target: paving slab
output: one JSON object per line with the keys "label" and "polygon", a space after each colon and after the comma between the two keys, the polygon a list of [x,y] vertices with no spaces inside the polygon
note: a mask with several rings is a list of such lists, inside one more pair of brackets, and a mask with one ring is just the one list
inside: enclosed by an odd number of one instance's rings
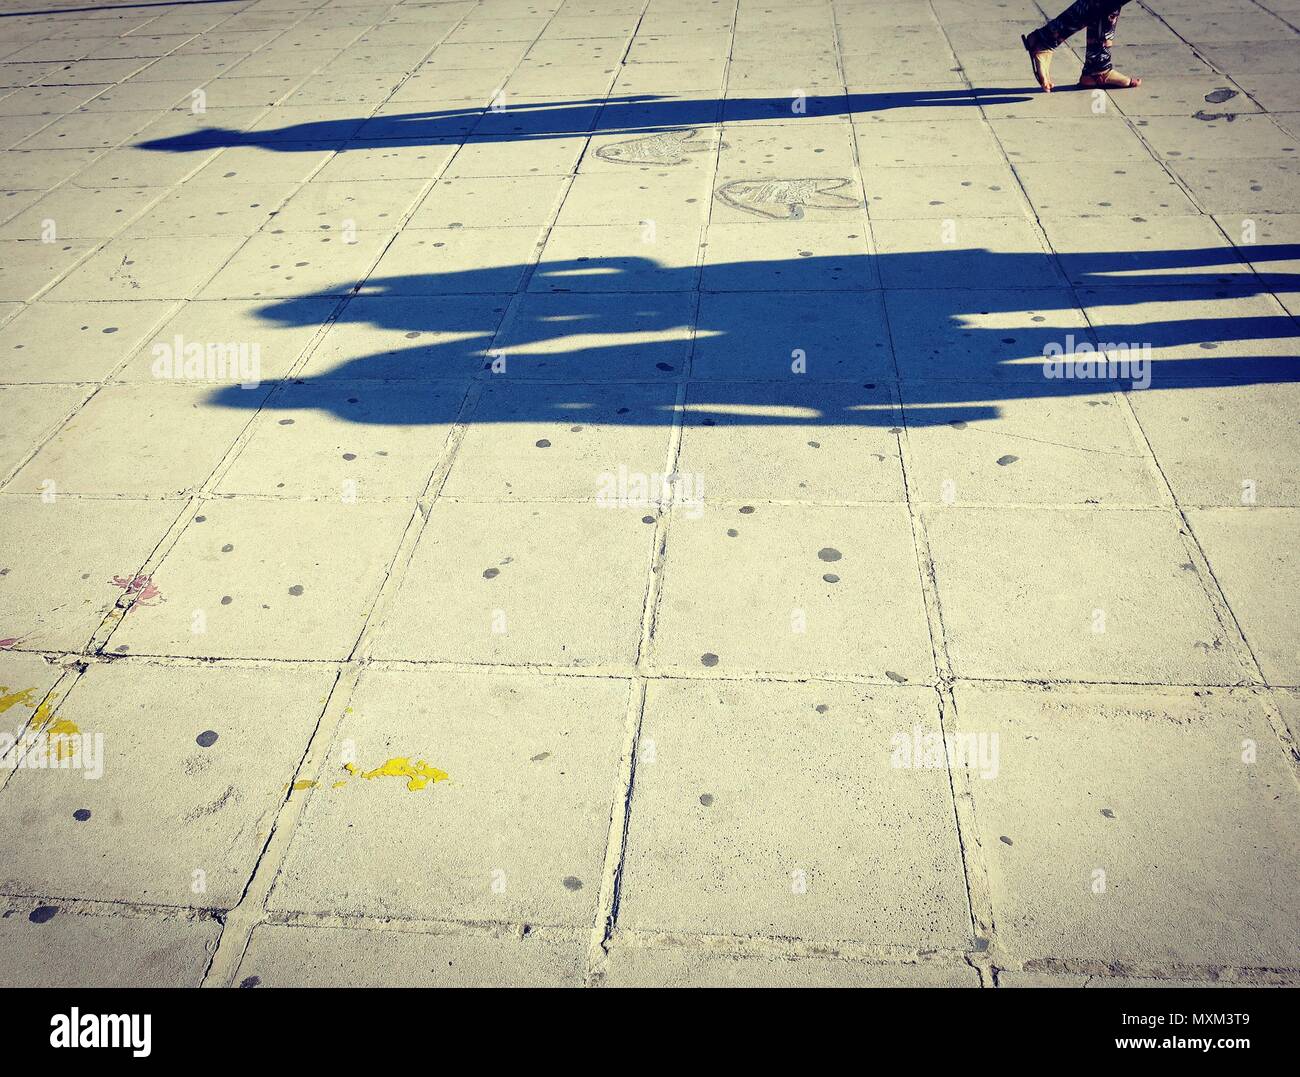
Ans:
{"label": "paving slab", "polygon": [[[215,382],[257,393],[264,383],[286,376],[340,302],[335,296],[309,297],[293,300],[291,317],[276,317],[279,307],[254,301],[196,299],[171,307],[175,313],[150,334],[147,344],[113,374],[114,380],[136,382],[166,379],[184,382]],[[203,362],[195,362],[194,347],[201,348]]]}
{"label": "paving slab", "polygon": [[1176,173],[1187,185],[1192,195],[1206,212],[1219,213],[1234,210],[1265,213],[1279,206],[1292,207],[1300,193],[1300,166],[1293,157],[1269,157],[1241,160],[1184,160],[1173,166]]}
{"label": "paving slab", "polygon": [[868,174],[868,207],[872,220],[890,220],[924,218],[1001,217],[1016,218],[1028,215],[1024,197],[1011,172],[1005,165],[963,166],[941,165],[927,169],[927,186],[919,187],[910,168],[876,168]]}
{"label": "paving slab", "polygon": [[514,293],[528,272],[541,238],[538,226],[461,229],[427,228],[400,233],[385,250],[367,281],[367,290],[373,294],[402,295],[452,295],[478,293]]}
{"label": "paving slab", "polygon": [[489,358],[480,361],[498,379],[547,379],[599,383],[605,381],[659,381],[681,377],[689,364],[693,335],[697,356],[701,343],[694,326],[698,297],[689,293],[663,293],[561,292],[523,295],[511,308],[491,345]]}
{"label": "paving slab", "polygon": [[66,240],[53,243],[44,243],[38,240],[0,240],[0,299],[7,301],[26,302],[35,298],[66,274],[94,248],[94,240]]}
{"label": "paving slab", "polygon": [[[40,449],[5,488],[12,493],[36,493],[53,489],[62,494],[174,497],[188,495],[203,484],[249,420],[247,414],[208,406],[209,389],[182,385],[117,385],[101,388]],[[185,452],[177,452],[175,446],[184,444]]]}
{"label": "paving slab", "polygon": [[682,947],[614,946],[610,953],[603,983],[610,988],[683,987],[719,988],[738,987],[794,988],[875,987],[979,987],[979,974],[973,967],[956,963],[877,964],[860,961],[824,958],[787,958],[738,956]]}
{"label": "paving slab", "polygon": [[86,398],[88,390],[80,386],[10,385],[0,389],[0,402],[3,406],[6,420],[0,435],[0,470],[7,475],[31,455],[33,448],[55,432]]}
{"label": "paving slab", "polygon": [[77,303],[38,302],[22,309],[4,328],[3,361],[0,376],[5,382],[96,382],[108,377],[145,339],[174,306],[170,303],[143,301]]}
{"label": "paving slab", "polygon": [[131,237],[113,240],[71,272],[49,292],[49,298],[61,301],[108,299],[140,299],[171,300],[187,298],[199,289],[222,268],[245,241],[243,236],[214,237]]}
{"label": "paving slab", "polygon": [[657,670],[691,672],[715,667],[720,673],[789,672],[866,675],[881,680],[928,682],[933,678],[933,663],[909,521],[902,506],[885,504],[861,507],[707,504],[702,507],[679,505],[670,533],[654,631],[652,659]]}
{"label": "paving slab", "polygon": [[1211,120],[1184,116],[1152,117],[1138,121],[1135,126],[1145,141],[1177,170],[1182,160],[1239,160],[1243,158],[1280,158],[1299,152],[1298,140],[1283,130],[1268,116],[1229,114]]}
{"label": "paving slab", "polygon": [[743,291],[701,294],[691,367],[692,377],[702,380],[784,380],[795,374],[813,381],[832,380],[857,381],[890,378],[896,373],[881,294],[848,292],[779,294]]}
{"label": "paving slab", "polygon": [[[1111,342],[1127,349],[1131,357],[1150,358],[1151,382],[1157,386],[1195,381],[1228,384],[1240,381],[1287,381],[1295,366],[1295,324],[1275,297],[1258,287],[1213,286],[1199,283],[1191,287],[1173,288],[1103,286],[1077,290],[1099,342]],[[1216,250],[1211,257],[1217,263],[1228,256]]]}
{"label": "paving slab", "polygon": [[1005,162],[993,131],[977,117],[941,122],[902,122],[886,124],[856,124],[853,130],[862,167],[869,180],[875,180],[875,169],[890,167],[955,167],[964,165],[986,169],[1004,166]]}
{"label": "paving slab", "polygon": [[[409,498],[421,495],[439,459],[466,388],[453,382],[428,387],[413,395],[409,387],[329,380],[322,384],[291,384],[269,401],[258,417],[239,455],[214,488],[218,495],[255,495],[328,498]],[[387,438],[361,437],[367,425],[386,428]]]}
{"label": "paving slab", "polygon": [[8,895],[75,898],[207,909],[228,909],[238,901],[301,759],[304,740],[319,717],[335,671],[323,666],[260,670],[116,663],[91,668],[54,710],[54,719],[76,724],[81,741],[69,746],[69,765],[53,769],[17,768],[0,794],[0,831],[12,855],[3,872],[2,890]]}
{"label": "paving slab", "polygon": [[[372,649],[375,658],[577,666],[635,662],[640,640],[644,593],[621,585],[628,574],[641,578],[649,566],[654,517],[649,505],[619,503],[617,485],[609,504],[602,506],[595,499],[575,504],[482,504],[445,502],[434,506],[390,606],[377,622]],[[584,566],[583,580],[570,587],[568,602],[555,602],[555,576],[576,563]]]}
{"label": "paving slab", "polygon": [[[277,212],[295,190],[294,185],[283,183],[220,185],[193,181],[151,200],[146,210],[127,225],[126,234],[131,237],[220,236],[238,236],[242,238],[252,234],[277,217]],[[124,188],[128,191],[149,189]]]}
{"label": "paving slab", "polygon": [[882,284],[887,289],[914,288],[939,289],[963,289],[972,281],[998,280],[1012,267],[1044,288],[1064,283],[1035,223],[1027,219],[957,216],[939,219],[872,220],[872,232],[878,251]]}
{"label": "paving slab", "polygon": [[487,384],[469,417],[453,466],[442,489],[448,497],[490,501],[534,500],[560,498],[587,500],[602,498],[616,487],[619,473],[646,476],[666,473],[675,391],[671,386],[626,384],[605,388],[498,380]]}
{"label": "paving slab", "polygon": [[[407,503],[344,502],[341,496],[326,502],[219,500],[206,502],[151,576],[164,601],[135,610],[115,631],[108,646],[113,653],[196,656],[342,660],[349,655],[362,628],[411,512]],[[343,540],[354,526],[370,537],[364,547]],[[294,557],[284,556],[288,541],[293,543]]]}
{"label": "paving slab", "polygon": [[[118,988],[129,985],[169,988],[198,987],[215,949],[221,926],[213,919],[189,920],[180,918],[79,915],[60,908],[50,920],[44,911],[33,920],[34,907],[0,918],[0,984],[8,988]],[[42,909],[58,907],[43,903]]]}
{"label": "paving slab", "polygon": [[695,477],[702,497],[734,502],[750,498],[778,501],[900,501],[904,498],[903,479],[895,430],[902,418],[889,391],[878,385],[820,385],[791,375],[781,382],[710,382],[690,386],[676,472]]}
{"label": "paving slab", "polygon": [[59,238],[80,240],[109,238],[123,229],[133,218],[166,193],[166,189],[145,187],[88,189],[66,187],[51,193],[9,220],[0,232],[6,238],[57,242]]}
{"label": "paving slab", "polygon": [[[959,729],[999,738],[998,779],[971,782],[978,839],[985,854],[1000,944],[1014,960],[1074,959],[1150,968],[1182,964],[1286,968],[1294,964],[1297,915],[1286,894],[1294,887],[1297,846],[1290,820],[1297,796],[1283,753],[1252,697],[1221,691],[1158,694],[1022,688],[995,689],[970,685],[955,690]],[[1252,744],[1258,747],[1254,762],[1243,761]]]}
{"label": "paving slab", "polygon": [[1300,506],[1294,438],[1296,387],[1288,385],[1194,385],[1132,392],[1128,398],[1163,473],[1181,504],[1223,506]]}
{"label": "paving slab", "polygon": [[[311,352],[302,373],[313,381],[372,379],[408,382],[467,378],[478,372],[489,360],[485,358],[507,308],[507,296],[412,296],[386,295],[376,286],[375,293],[352,296]],[[289,299],[273,306],[266,312],[291,327],[300,320],[307,325],[306,311],[299,313],[301,300]]]}
{"label": "paving slab", "polygon": [[[891,766],[891,739],[938,728],[934,694],[925,689],[824,684],[656,681],[648,689],[630,817],[619,921],[628,929],[732,935],[770,935],[824,942],[841,941],[960,950],[968,944],[970,930],[946,770]],[[787,795],[773,797],[769,779],[775,763]],[[842,843],[847,830],[855,835],[851,848]]]}
{"label": "paving slab", "polygon": [[1291,538],[1300,513],[1293,509],[1204,509],[1189,514],[1197,538],[1234,615],[1268,683],[1275,685],[1300,685],[1300,648],[1296,644],[1294,629],[1299,614],[1296,583],[1300,580],[1300,561]]}
{"label": "paving slab", "polygon": [[60,497],[55,489],[53,500],[6,495],[0,525],[6,572],[0,574],[0,584],[6,591],[5,606],[21,648],[79,652],[124,592],[112,583],[114,577],[133,579],[179,513],[177,504],[154,501],[105,501]]}
{"label": "paving slab", "polygon": [[1109,159],[1142,159],[1149,156],[1150,151],[1130,126],[1114,110],[1086,117],[991,117],[988,124],[1013,167],[1026,163],[1059,162],[1063,156],[1073,153],[1077,147],[1097,139],[1104,141]]}
{"label": "paving slab", "polygon": [[564,178],[549,176],[515,176],[517,177],[443,178],[422,199],[411,215],[408,228],[464,228],[465,222],[494,217],[503,226],[540,226],[550,223],[565,191]]}
{"label": "paving slab", "polygon": [[677,227],[663,231],[639,223],[608,225],[574,226],[559,225],[551,228],[536,268],[528,283],[529,292],[605,291],[628,292],[691,291],[696,286],[700,228],[686,220]]}
{"label": "paving slab", "polygon": [[265,924],[255,928],[234,980],[239,987],[492,987],[506,981],[516,985],[542,988],[579,987],[585,982],[586,940],[543,939],[533,934],[526,938],[475,934],[432,934],[421,931],[391,931]]}
{"label": "paving slab", "polygon": [[1055,163],[1017,163],[1016,172],[1033,207],[1041,214],[1081,214],[1102,212],[1125,216],[1176,216],[1195,212],[1195,207],[1170,175],[1155,162],[1137,157],[1115,161],[1091,162],[1075,165],[1066,175]]}
{"label": "paving slab", "polygon": [[[497,677],[405,670],[367,673],[352,698],[330,746],[268,903],[272,911],[339,912],[353,915],[515,923],[590,928],[595,917],[612,805],[612,777],[623,739],[629,688],[627,682],[583,678]],[[345,760],[368,774],[394,756],[423,761],[449,776],[413,790],[403,778],[349,776]]]}
{"label": "paving slab", "polygon": [[[549,175],[567,175],[574,171],[587,144],[585,137],[557,137],[522,143],[509,138],[488,138],[476,136],[474,140],[459,147],[447,170],[447,176],[455,178]],[[591,159],[584,157],[584,168]]]}
{"label": "paving slab", "polygon": [[[953,506],[928,509],[923,518],[933,557],[949,658],[960,676],[1033,680],[1206,684],[1235,684],[1242,673],[1231,637],[1219,619],[1177,525],[1163,511],[1092,508],[1025,508],[1013,516],[981,508]],[[999,586],[997,580],[1016,580],[1013,587]]]}
{"label": "paving slab", "polygon": [[1063,348],[1069,337],[1086,338],[1089,326],[1073,292],[1066,289],[1031,288],[1017,291],[982,289],[887,290],[884,295],[898,371],[904,379],[950,379],[1043,383],[1044,347]]}
{"label": "paving slab", "polygon": [[704,257],[701,287],[707,291],[856,291],[877,287],[878,277],[874,261],[868,258],[870,242],[867,230],[856,217],[835,223],[811,221],[801,222],[798,228],[784,226],[788,222],[770,221],[759,223],[720,223],[710,227]]}
{"label": "paving slab", "polygon": [[[1161,481],[1147,450],[1132,429],[1122,400],[1099,384],[1097,392],[1043,390],[1018,400],[1004,400],[1005,390],[997,385],[915,383],[902,386],[910,487],[914,499],[958,504],[1030,503],[1051,504],[1154,505],[1163,503]],[[996,415],[987,415],[989,400],[997,400]]]}
{"label": "paving slab", "polygon": [[381,231],[398,225],[423,190],[426,181],[418,179],[401,180],[351,181],[344,183],[311,182],[303,186],[276,211],[272,229],[277,232],[336,232]]}

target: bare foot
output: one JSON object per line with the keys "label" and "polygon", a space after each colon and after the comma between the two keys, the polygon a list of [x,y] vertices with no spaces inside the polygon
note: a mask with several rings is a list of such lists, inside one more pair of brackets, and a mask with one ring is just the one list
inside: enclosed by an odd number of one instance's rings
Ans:
{"label": "bare foot", "polygon": [[1127,76],[1113,69],[1094,75],[1080,75],[1079,88],[1104,88],[1108,89],[1135,88],[1141,84],[1141,78]]}
{"label": "bare foot", "polygon": [[1022,42],[1029,53],[1034,77],[1044,92],[1051,93],[1053,89],[1053,83],[1050,76],[1050,65],[1052,50],[1044,50],[1036,51],[1030,47],[1027,36],[1022,36]]}

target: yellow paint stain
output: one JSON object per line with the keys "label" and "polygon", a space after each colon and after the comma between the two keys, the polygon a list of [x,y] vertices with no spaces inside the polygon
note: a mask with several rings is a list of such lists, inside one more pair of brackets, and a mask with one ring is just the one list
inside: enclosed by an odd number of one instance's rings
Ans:
{"label": "yellow paint stain", "polygon": [[75,743],[61,738],[76,736],[81,733],[79,726],[71,720],[65,717],[51,723],[43,731],[54,748],[56,760],[71,759],[75,753]]}
{"label": "yellow paint stain", "polygon": [[339,788],[347,785],[348,784],[346,780],[340,780],[332,783],[332,788]]}
{"label": "yellow paint stain", "polygon": [[[55,700],[57,696],[51,695],[36,707],[31,720],[34,728],[40,729],[51,717]],[[80,732],[72,722],[68,724],[73,726],[72,732]]]}
{"label": "yellow paint stain", "polygon": [[363,773],[362,777],[368,780],[378,777],[403,777],[408,779],[407,787],[409,791],[417,791],[423,789],[426,785],[449,779],[449,774],[420,760],[412,764],[408,757],[395,757],[390,759],[381,766],[371,771]]}
{"label": "yellow paint stain", "polygon": [[20,704],[32,709],[35,705],[31,698],[34,688],[29,688],[10,692],[7,687],[0,687],[0,692],[6,693],[0,696],[0,713],[5,712],[15,705]]}
{"label": "yellow paint stain", "polygon": [[350,773],[348,774],[356,775],[359,773],[359,769],[355,763],[348,763],[344,764],[344,769]]}

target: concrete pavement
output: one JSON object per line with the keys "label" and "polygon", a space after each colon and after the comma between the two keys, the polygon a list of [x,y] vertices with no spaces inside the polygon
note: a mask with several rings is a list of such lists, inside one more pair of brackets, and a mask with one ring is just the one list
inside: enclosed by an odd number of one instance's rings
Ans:
{"label": "concrete pavement", "polygon": [[1058,12],[1007,0],[410,0],[250,0],[148,4],[2,0],[0,31],[0,743],[10,750],[0,774],[0,983],[16,984],[1048,985],[1299,981],[1300,461],[1300,165],[1300,0],[1140,0],[1120,15],[1116,65],[1145,79],[1132,91],[1072,92],[1084,43],[1057,51],[1053,95],[1038,93],[1018,37]]}

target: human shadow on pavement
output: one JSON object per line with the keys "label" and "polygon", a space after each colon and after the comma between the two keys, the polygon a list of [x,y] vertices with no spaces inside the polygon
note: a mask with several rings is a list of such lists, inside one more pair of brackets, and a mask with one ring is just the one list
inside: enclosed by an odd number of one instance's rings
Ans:
{"label": "human shadow on pavement", "polygon": [[[448,421],[471,378],[509,391],[477,421],[589,420],[617,424],[670,424],[677,409],[674,384],[687,377],[690,420],[711,425],[896,425],[892,385],[897,382],[912,423],[972,421],[997,417],[1001,401],[1100,395],[1112,391],[1287,383],[1300,380],[1298,324],[1269,293],[1300,290],[1300,274],[1266,266],[1300,260],[1300,244],[1250,247],[1251,270],[1231,246],[1169,251],[1092,253],[1061,259],[1074,285],[1051,275],[1047,256],[972,249],[713,263],[699,267],[666,267],[649,258],[584,258],[469,270],[372,277],[351,292],[276,299],[258,308],[259,317],[279,326],[320,325],[323,299],[340,305],[327,331],[287,391],[266,396],[232,385],[213,391],[211,403],[235,408],[318,408],[359,423],[408,425]],[[358,409],[358,382],[387,390]],[[955,269],[979,274],[958,287],[943,287]],[[930,282],[931,287],[897,287],[897,282]]]}
{"label": "human shadow on pavement", "polygon": [[790,123],[836,116],[852,117],[903,109],[963,107],[1017,103],[1031,100],[1023,88],[950,89],[774,97],[682,98],[648,94],[537,103],[511,101],[500,108],[482,105],[408,112],[306,122],[250,132],[213,127],[137,143],[138,148],[172,153],[241,145],[282,152],[317,151],[323,146],[344,150],[364,148],[373,141],[400,140],[432,145],[485,141],[524,141],[577,136],[618,134],[649,137],[648,145],[627,147],[617,159],[626,163],[677,164],[693,151],[687,144],[698,128],[713,125],[778,120]]}

